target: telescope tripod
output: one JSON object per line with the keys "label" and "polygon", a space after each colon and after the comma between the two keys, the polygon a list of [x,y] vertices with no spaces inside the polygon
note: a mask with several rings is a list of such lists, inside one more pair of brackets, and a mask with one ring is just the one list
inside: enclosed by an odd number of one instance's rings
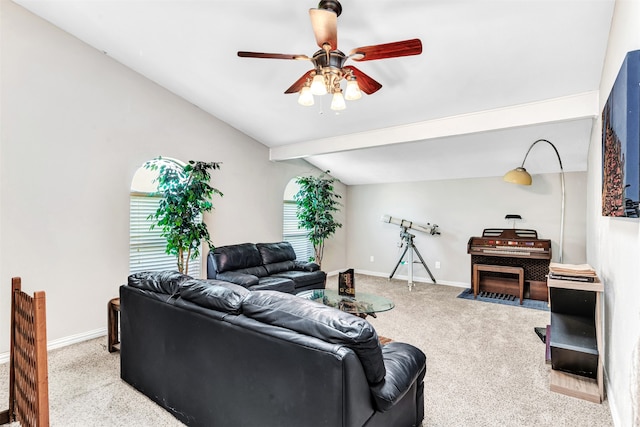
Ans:
{"label": "telescope tripod", "polygon": [[395,273],[407,253],[409,254],[407,262],[408,266],[408,287],[410,292],[414,286],[413,279],[413,251],[417,255],[421,263],[424,267],[435,285],[436,280],[429,269],[413,241],[415,235],[408,232],[406,227],[402,227],[402,230],[399,236],[403,239],[404,250],[389,277],[390,280]]}

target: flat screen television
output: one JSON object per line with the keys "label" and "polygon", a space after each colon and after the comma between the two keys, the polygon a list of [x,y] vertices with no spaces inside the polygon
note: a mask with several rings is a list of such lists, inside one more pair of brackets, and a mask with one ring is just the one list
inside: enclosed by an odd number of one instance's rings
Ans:
{"label": "flat screen television", "polygon": [[629,217],[636,218],[640,217],[639,207],[640,195],[640,50],[628,52],[621,67],[602,114],[602,216]]}

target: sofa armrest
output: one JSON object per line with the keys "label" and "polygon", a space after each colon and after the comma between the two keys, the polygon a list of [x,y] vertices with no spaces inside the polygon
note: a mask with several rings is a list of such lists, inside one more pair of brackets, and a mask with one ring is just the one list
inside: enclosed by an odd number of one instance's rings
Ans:
{"label": "sofa armrest", "polygon": [[225,272],[216,274],[216,279],[229,282],[240,285],[246,288],[252,286],[259,284],[259,279],[257,276],[248,274],[230,271]]}
{"label": "sofa armrest", "polygon": [[416,381],[423,381],[426,370],[426,356],[422,351],[415,347],[405,343],[391,342],[383,347],[382,351],[386,374],[384,380],[370,388],[377,408],[380,412],[384,412],[390,409],[403,397]]}
{"label": "sofa armrest", "polygon": [[295,263],[295,269],[301,271],[313,272],[319,270],[320,268],[318,264],[311,262],[305,262],[296,260]]}

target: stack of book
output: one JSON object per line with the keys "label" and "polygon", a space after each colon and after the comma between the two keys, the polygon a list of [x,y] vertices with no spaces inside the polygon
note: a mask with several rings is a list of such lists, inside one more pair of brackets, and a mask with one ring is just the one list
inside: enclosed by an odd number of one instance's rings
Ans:
{"label": "stack of book", "polygon": [[584,282],[593,282],[597,281],[597,275],[594,269],[588,264],[563,264],[551,262],[549,266],[549,273],[548,277],[551,279]]}

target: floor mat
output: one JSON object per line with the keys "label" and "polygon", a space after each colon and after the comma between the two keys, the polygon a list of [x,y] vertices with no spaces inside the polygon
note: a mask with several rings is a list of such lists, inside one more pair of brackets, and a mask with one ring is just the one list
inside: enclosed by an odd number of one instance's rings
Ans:
{"label": "floor mat", "polygon": [[480,301],[520,307],[540,310],[549,311],[549,307],[547,301],[541,301],[528,299],[524,299],[521,306],[519,302],[519,298],[510,295],[493,293],[481,292],[478,294],[477,299],[474,299],[473,291],[469,288],[468,288],[458,295],[458,298]]}

